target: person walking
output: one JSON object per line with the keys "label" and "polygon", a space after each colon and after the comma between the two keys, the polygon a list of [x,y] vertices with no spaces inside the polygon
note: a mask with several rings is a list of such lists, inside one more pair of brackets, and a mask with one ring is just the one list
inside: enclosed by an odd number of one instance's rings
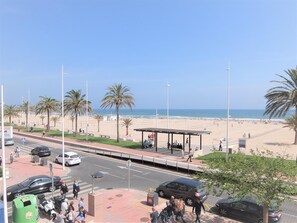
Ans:
{"label": "person walking", "polygon": [[12,151],[10,154],[10,164],[12,164],[14,160],[14,155]]}
{"label": "person walking", "polygon": [[0,156],[0,166],[2,166],[2,156]]}
{"label": "person walking", "polygon": [[15,155],[18,159],[20,156],[20,148],[17,146],[15,150]]}
{"label": "person walking", "polygon": [[66,198],[66,195],[68,191],[68,186],[67,186],[65,181],[63,181],[61,187],[60,188],[60,192],[63,200],[64,199]]}
{"label": "person walking", "polygon": [[80,190],[80,187],[78,182],[75,178],[73,185],[73,199],[78,199],[78,194]]}
{"label": "person walking", "polygon": [[219,151],[222,151],[222,141],[220,139],[219,147]]}
{"label": "person walking", "polygon": [[185,219],[184,221],[183,216],[185,208],[185,204],[182,198],[179,198],[176,205],[175,210],[176,216],[176,220],[178,221],[182,220],[183,223],[185,223]]}
{"label": "person walking", "polygon": [[205,208],[202,202],[199,197],[196,197],[196,200],[194,202],[192,212],[194,212],[195,210],[196,218],[195,223],[201,223],[200,218],[201,212],[201,208],[203,208],[205,214]]}
{"label": "person walking", "polygon": [[84,199],[85,198],[81,197],[79,202],[78,205],[78,209],[81,209],[79,208],[84,207]]}
{"label": "person walking", "polygon": [[154,206],[152,208],[152,212],[150,213],[150,217],[151,223],[157,223],[158,222],[158,218],[159,214],[157,210],[156,210]]}
{"label": "person walking", "polygon": [[190,159],[190,162],[192,162],[193,152],[194,151],[190,148],[188,157],[186,161],[187,163]]}
{"label": "person walking", "polygon": [[79,208],[79,213],[76,218],[75,221],[75,222],[80,223],[84,223],[86,219],[86,215],[87,213],[83,206]]}
{"label": "person walking", "polygon": [[74,214],[74,210],[72,209],[67,209],[69,210],[66,216],[66,217],[68,221],[67,223],[74,223],[74,217],[75,219],[74,215],[75,216]]}

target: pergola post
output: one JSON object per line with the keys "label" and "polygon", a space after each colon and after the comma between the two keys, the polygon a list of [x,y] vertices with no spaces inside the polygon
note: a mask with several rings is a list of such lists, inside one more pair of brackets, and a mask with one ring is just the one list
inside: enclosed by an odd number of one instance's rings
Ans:
{"label": "pergola post", "polygon": [[202,135],[200,135],[200,150],[202,150]]}
{"label": "pergola post", "polygon": [[173,145],[172,147],[173,143],[173,133],[171,133],[171,154],[173,154]]}

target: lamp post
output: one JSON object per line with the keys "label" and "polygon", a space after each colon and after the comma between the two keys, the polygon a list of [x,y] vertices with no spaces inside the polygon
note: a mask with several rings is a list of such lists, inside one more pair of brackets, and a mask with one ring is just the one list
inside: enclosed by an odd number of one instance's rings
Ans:
{"label": "lamp post", "polygon": [[227,125],[226,142],[226,162],[228,162],[229,158],[228,159],[229,148],[229,144],[228,146],[229,142],[229,105],[230,101],[229,103],[230,91],[230,65],[228,65],[227,70],[228,77],[227,78]]}
{"label": "lamp post", "polygon": [[88,124],[89,126],[88,119],[88,81],[86,81],[86,141],[88,141]]}
{"label": "lamp post", "polygon": [[170,84],[167,84],[167,129],[169,129],[169,90]]}
{"label": "lamp post", "polygon": [[62,155],[63,159],[62,157],[62,161],[63,171],[65,168],[65,161],[64,152],[65,148],[64,137],[64,78],[63,63],[62,65],[62,87],[61,92],[62,108],[61,115],[62,113]]}
{"label": "lamp post", "polygon": [[3,92],[3,85],[1,85],[1,137],[2,155],[2,166],[3,190],[3,195],[4,213],[4,222],[7,223],[8,223],[8,216],[7,199],[6,180],[6,168],[5,155],[4,130],[4,111]]}

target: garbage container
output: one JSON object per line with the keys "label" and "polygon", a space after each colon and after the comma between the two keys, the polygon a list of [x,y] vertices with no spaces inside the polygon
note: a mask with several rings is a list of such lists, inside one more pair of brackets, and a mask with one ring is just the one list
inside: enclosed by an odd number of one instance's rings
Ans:
{"label": "garbage container", "polygon": [[42,158],[40,164],[42,166],[47,166],[48,160],[47,158]]}
{"label": "garbage container", "polygon": [[147,197],[147,205],[154,206],[158,205],[158,194],[155,192],[148,192]]}
{"label": "garbage container", "polygon": [[38,209],[37,204],[37,199],[35,195],[29,194],[30,195],[25,195],[15,198],[12,203],[13,216],[13,223],[38,223],[39,217]]}
{"label": "garbage container", "polygon": [[35,155],[33,158],[33,163],[39,163],[39,156]]}

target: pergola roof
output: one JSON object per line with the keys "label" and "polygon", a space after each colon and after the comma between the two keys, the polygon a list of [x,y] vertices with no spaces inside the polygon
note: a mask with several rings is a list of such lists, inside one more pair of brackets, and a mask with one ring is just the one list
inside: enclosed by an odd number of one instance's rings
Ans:
{"label": "pergola roof", "polygon": [[205,134],[210,134],[211,132],[212,131],[200,130],[202,131],[194,130],[184,130],[176,129],[158,128],[139,128],[137,129],[133,129],[136,131],[147,132],[164,133],[176,134],[189,135],[195,135],[197,136]]}

